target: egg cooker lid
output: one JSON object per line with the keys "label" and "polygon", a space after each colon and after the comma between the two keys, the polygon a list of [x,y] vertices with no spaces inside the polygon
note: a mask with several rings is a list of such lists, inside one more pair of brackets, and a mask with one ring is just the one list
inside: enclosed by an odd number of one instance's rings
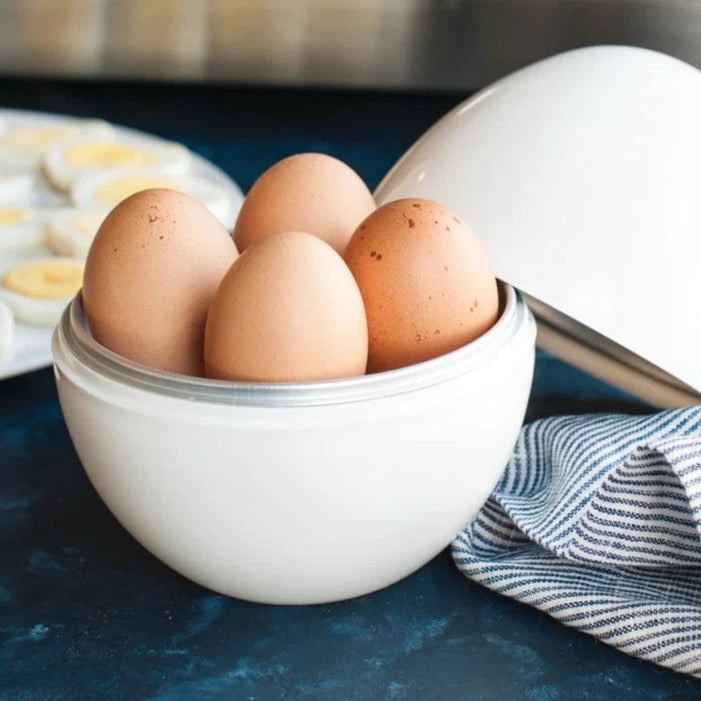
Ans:
{"label": "egg cooker lid", "polygon": [[506,77],[455,108],[428,131],[391,170],[375,192],[378,203],[409,196],[428,197],[450,206],[465,218],[485,244],[498,276],[523,291],[538,321],[538,345],[592,374],[662,407],[701,403],[701,312],[699,303],[701,254],[701,72],[680,61],[652,51],[628,47],[592,47],[554,56]]}

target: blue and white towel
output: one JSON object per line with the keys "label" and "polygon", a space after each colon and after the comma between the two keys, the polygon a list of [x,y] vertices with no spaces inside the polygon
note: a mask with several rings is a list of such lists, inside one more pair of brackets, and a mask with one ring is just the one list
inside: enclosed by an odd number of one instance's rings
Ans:
{"label": "blue and white towel", "polygon": [[475,520],[454,541],[451,553],[463,574],[491,589],[538,608],[562,622],[590,634],[623,651],[684,673],[701,677],[701,406],[640,417],[613,415],[568,416],[539,420],[523,428],[504,476]]}

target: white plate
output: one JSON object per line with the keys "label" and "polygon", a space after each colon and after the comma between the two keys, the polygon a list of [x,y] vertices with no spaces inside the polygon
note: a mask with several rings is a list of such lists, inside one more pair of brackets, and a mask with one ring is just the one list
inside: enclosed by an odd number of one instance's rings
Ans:
{"label": "white plate", "polygon": [[[52,330],[17,323],[16,328],[14,350],[10,356],[0,359],[0,380],[52,365],[51,342]],[[232,229],[243,197],[240,188],[221,170],[205,159],[193,153],[193,162],[189,173],[201,177],[208,178],[224,186],[231,191],[232,207],[230,221],[224,222],[228,229]],[[5,109],[0,109],[0,123],[11,127],[26,126],[50,119],[73,121],[79,118],[58,114]],[[31,204],[46,206],[68,204],[68,200],[52,191],[48,185],[37,193]],[[0,253],[0,274],[17,260],[36,258],[52,254],[47,250],[41,250],[28,254],[21,255]],[[117,134],[145,137],[160,138],[153,135],[115,125]]]}

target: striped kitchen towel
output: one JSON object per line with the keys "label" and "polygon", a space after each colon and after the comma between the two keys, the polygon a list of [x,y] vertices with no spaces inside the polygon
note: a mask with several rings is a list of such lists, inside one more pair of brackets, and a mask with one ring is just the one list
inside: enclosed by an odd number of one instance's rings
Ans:
{"label": "striped kitchen towel", "polygon": [[455,540],[452,547],[453,558],[463,574],[491,589],[538,608],[557,619],[623,651],[687,674],[701,677],[701,406],[640,417],[613,415],[571,416],[542,419],[523,428],[503,477],[475,520]]}

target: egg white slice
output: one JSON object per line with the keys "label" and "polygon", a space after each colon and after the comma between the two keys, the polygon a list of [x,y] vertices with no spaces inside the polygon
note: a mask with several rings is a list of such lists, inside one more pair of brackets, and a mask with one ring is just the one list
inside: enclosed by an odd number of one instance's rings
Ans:
{"label": "egg white slice", "polygon": [[14,347],[15,323],[13,315],[10,309],[4,302],[0,301],[0,360],[11,355]]}
{"label": "egg white slice", "polygon": [[65,308],[82,285],[83,263],[67,258],[52,257],[20,263],[7,270],[0,285],[0,298],[12,311],[17,321],[36,326],[53,327],[57,324]]}
{"label": "egg white slice", "polygon": [[0,252],[27,252],[39,249],[46,245],[47,229],[46,212],[39,210],[22,207],[5,207],[0,204]]}
{"label": "egg white slice", "polygon": [[75,208],[68,208],[55,211],[48,219],[48,229],[47,244],[51,251],[58,255],[84,260],[86,258],[94,237],[99,227],[110,209],[97,209],[83,210]]}
{"label": "egg white slice", "polygon": [[109,138],[80,137],[55,146],[48,150],[43,161],[44,170],[51,183],[60,190],[68,190],[78,178],[110,170],[126,168],[146,168],[153,171],[174,174],[182,174],[190,168],[192,157],[190,152],[184,145],[145,137],[113,136]]}
{"label": "egg white slice", "polygon": [[18,173],[0,171],[0,204],[13,203],[15,204],[30,199],[37,186],[36,178],[33,173],[25,172],[16,172]]}
{"label": "egg white slice", "polygon": [[38,168],[46,151],[55,145],[67,140],[81,136],[89,136],[93,138],[110,138],[114,131],[112,126],[100,120],[78,120],[74,121],[53,119],[38,121],[32,124],[23,123],[16,125],[9,121],[0,127],[0,167],[12,170],[29,170]]}
{"label": "egg white slice", "polygon": [[204,205],[226,226],[230,226],[232,220],[241,204],[243,196],[236,192],[208,179],[190,175],[169,175],[145,169],[125,169],[125,170],[105,172],[95,176],[89,176],[76,181],[71,190],[71,200],[76,207],[83,209],[97,209],[103,207],[111,208],[130,195],[142,190],[153,188],[166,188],[183,192]]}

